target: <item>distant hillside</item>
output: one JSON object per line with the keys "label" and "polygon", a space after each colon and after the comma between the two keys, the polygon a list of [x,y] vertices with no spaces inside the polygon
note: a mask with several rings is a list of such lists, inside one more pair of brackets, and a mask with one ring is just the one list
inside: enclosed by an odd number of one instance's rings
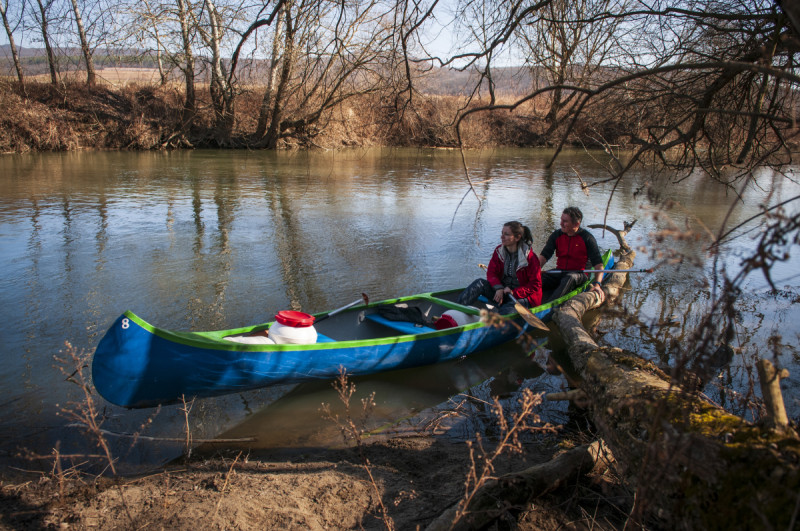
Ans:
{"label": "distant hillside", "polygon": [[[473,89],[478,79],[478,73],[473,70],[461,72],[455,70],[439,68],[423,76],[418,84],[419,88],[424,92],[429,94],[450,95],[464,95]],[[532,77],[529,69],[520,67],[493,68],[492,73],[495,84],[495,89],[499,95],[519,94],[529,91],[532,84]],[[482,95],[487,96],[488,86],[481,87],[484,91]]]}
{"label": "distant hillside", "polygon": [[[94,52],[94,63],[97,69],[115,67],[157,68],[154,60],[133,50],[112,51],[104,49],[99,49]],[[48,73],[49,69],[44,48],[17,47],[24,74],[31,76]],[[59,72],[65,72],[83,69],[83,57],[80,48],[59,48],[54,50]],[[0,45],[0,76],[16,76],[9,44]]]}
{"label": "distant hillside", "polygon": [[[420,76],[416,86],[424,93],[435,95],[465,95],[472,91],[479,75],[474,71],[460,71],[448,69],[436,68]],[[142,68],[153,69],[157,68],[154,58],[135,50],[114,50],[99,49],[94,52],[94,62],[97,69],[110,68]],[[493,74],[496,85],[498,95],[519,94],[528,91],[532,83],[529,69],[517,67],[495,68]],[[30,76],[48,74],[49,70],[44,48],[19,47],[18,50],[25,75]],[[246,61],[240,63],[239,80],[247,84],[260,84],[266,75],[268,61]],[[58,48],[56,54],[59,72],[68,72],[83,69],[83,58],[79,48]],[[0,76],[16,77],[9,44],[0,45]],[[204,82],[205,69],[198,69],[198,82]],[[489,87],[483,86],[484,96]]]}

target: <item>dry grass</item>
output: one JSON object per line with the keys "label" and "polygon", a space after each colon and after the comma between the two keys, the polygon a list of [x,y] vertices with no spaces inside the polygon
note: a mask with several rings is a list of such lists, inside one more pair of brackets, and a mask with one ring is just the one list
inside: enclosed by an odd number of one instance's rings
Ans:
{"label": "dry grass", "polygon": [[[160,77],[157,69],[149,68],[119,67],[113,67],[109,68],[102,68],[95,71],[98,85],[102,86],[119,88],[134,84],[135,85],[156,85],[159,81]],[[59,74],[59,81],[66,84],[84,83],[86,80],[86,71],[67,71]],[[50,80],[49,74],[39,74],[26,77],[26,81],[37,83],[48,84]],[[5,81],[12,81],[12,78],[6,78]]]}
{"label": "dry grass", "polygon": [[[237,96],[233,130],[223,133],[217,129],[207,86],[197,85],[197,112],[190,123],[184,121],[184,94],[182,85],[173,79],[164,86],[155,83],[159,75],[154,69],[114,68],[98,70],[98,85],[86,87],[82,72],[65,73],[58,85],[51,85],[43,76],[31,76],[23,87],[11,80],[0,81],[0,152],[59,151],[86,149],[125,149],[140,150],[197,147],[253,147],[259,141],[254,136],[263,95],[263,87],[248,86]],[[358,146],[458,147],[455,118],[465,110],[486,104],[479,101],[468,102],[465,97],[417,94],[404,105],[387,96],[370,94],[352,97],[322,115],[320,120],[281,140],[278,148],[300,148],[319,147],[329,149]],[[551,139],[543,136],[546,127],[542,119],[547,103],[542,99],[529,102],[511,112],[502,110],[472,114],[460,123],[460,134],[464,146],[472,148],[508,146],[544,146],[559,141],[558,132]],[[579,123],[575,129],[588,137],[599,129],[607,142],[618,143],[620,127],[607,124],[608,118],[598,117],[604,127],[593,126],[591,114],[586,116],[589,124]],[[305,117],[302,109],[292,111],[294,103],[289,102],[285,119],[290,121]],[[499,103],[514,103],[510,96]]]}

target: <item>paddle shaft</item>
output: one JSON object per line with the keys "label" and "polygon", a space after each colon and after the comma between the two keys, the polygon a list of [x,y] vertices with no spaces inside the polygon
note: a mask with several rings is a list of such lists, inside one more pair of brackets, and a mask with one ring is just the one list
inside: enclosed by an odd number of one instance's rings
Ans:
{"label": "paddle shaft", "polygon": [[653,272],[653,269],[629,269],[625,270],[611,269],[588,269],[584,270],[553,270],[541,271],[544,273],[649,273]]}
{"label": "paddle shaft", "polygon": [[359,299],[348,304],[344,306],[334,310],[323,316],[315,320],[317,323],[327,318],[339,313],[356,305],[363,302],[363,303],[368,304],[368,299],[367,295],[362,293],[362,297]]}

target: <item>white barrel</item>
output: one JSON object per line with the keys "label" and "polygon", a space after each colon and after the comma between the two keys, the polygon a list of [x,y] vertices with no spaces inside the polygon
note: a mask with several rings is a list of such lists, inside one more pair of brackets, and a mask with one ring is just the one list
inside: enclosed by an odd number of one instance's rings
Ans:
{"label": "white barrel", "polygon": [[312,323],[314,319],[311,315],[300,312],[288,311],[281,311],[276,316],[276,321],[269,329],[269,336],[278,344],[312,344],[317,342],[317,332]]}
{"label": "white barrel", "polygon": [[246,344],[275,344],[275,341],[270,337],[265,336],[260,334],[256,335],[241,334],[243,335],[228,336],[224,338],[229,341]]}

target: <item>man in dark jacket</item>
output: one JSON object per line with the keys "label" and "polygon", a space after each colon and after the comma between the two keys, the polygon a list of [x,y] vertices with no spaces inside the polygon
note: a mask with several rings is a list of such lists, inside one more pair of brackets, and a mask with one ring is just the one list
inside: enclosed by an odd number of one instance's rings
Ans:
{"label": "man in dark jacket", "polygon": [[[566,207],[563,212],[560,221],[560,228],[551,234],[538,257],[542,268],[555,251],[557,259],[556,270],[570,270],[574,272],[554,273],[542,271],[542,287],[546,300],[553,300],[571,291],[577,286],[588,280],[588,275],[582,272],[587,267],[587,263],[592,264],[593,269],[603,270],[602,257],[594,236],[585,229],[580,227],[583,217],[582,212],[576,207]],[[595,273],[591,289],[599,292],[602,298],[603,294],[600,284],[604,273]],[[548,290],[554,290],[548,295]]]}

